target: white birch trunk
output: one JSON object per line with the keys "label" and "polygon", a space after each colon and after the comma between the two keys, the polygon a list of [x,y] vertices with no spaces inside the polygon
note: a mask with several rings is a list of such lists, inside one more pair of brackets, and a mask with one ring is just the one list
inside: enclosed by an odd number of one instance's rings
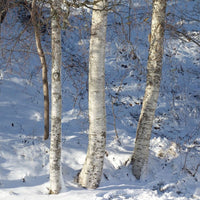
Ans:
{"label": "white birch trunk", "polygon": [[89,141],[86,159],[83,168],[78,177],[78,182],[82,187],[94,189],[98,187],[101,179],[102,172],[104,159],[106,139],[106,122],[105,99],[105,54],[106,36],[107,16],[107,12],[105,8],[107,4],[107,0],[94,1],[92,20],[91,34],[90,45],[89,68]]}
{"label": "white birch trunk", "polygon": [[134,151],[133,156],[133,173],[138,180],[141,175],[143,167],[144,167],[148,160],[149,153],[149,149],[151,134],[152,126],[155,113],[155,110],[157,106],[157,101],[159,94],[160,83],[161,79],[162,67],[163,49],[164,33],[165,26],[166,0],[153,0],[153,9],[151,29],[151,40],[149,54],[147,70],[147,80],[144,98],[141,112],[137,128],[137,132]]}
{"label": "white birch trunk", "polygon": [[52,37],[52,75],[51,98],[52,102],[51,111],[51,133],[50,156],[50,193],[52,194],[58,194],[61,188],[61,112],[62,108],[61,91],[61,35],[60,18],[59,13],[60,7],[61,5],[59,0],[55,0],[52,4],[52,14],[51,25],[52,33],[51,31]]}

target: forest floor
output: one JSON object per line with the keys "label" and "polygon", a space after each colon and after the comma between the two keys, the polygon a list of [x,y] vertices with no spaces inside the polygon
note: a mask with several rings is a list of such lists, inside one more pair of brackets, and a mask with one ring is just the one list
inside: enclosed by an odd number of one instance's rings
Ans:
{"label": "forest floor", "polygon": [[[188,200],[196,199],[200,200],[200,70],[200,51],[199,46],[181,36],[172,35],[171,31],[166,29],[165,47],[163,65],[163,74],[158,105],[152,131],[149,161],[140,180],[136,180],[132,173],[130,159],[133,152],[138,119],[140,114],[145,87],[146,71],[146,66],[148,55],[148,47],[147,36],[149,32],[149,23],[145,24],[147,20],[146,15],[142,15],[146,7],[134,4],[138,9],[136,15],[143,17],[138,19],[144,22],[143,27],[139,22],[134,27],[138,29],[137,33],[132,32],[133,44],[122,42],[120,37],[113,40],[113,29],[108,29],[106,64],[106,98],[107,120],[107,141],[103,173],[100,187],[95,190],[89,190],[79,187],[74,180],[77,174],[81,170],[86,156],[88,140],[87,78],[87,70],[84,63],[84,57],[88,50],[89,36],[81,40],[73,31],[63,34],[72,44],[64,43],[67,50],[63,54],[70,52],[70,56],[63,58],[63,73],[62,84],[63,94],[62,131],[62,163],[63,189],[59,195],[49,195],[49,151],[50,141],[43,141],[43,104],[41,72],[37,55],[22,60],[22,54],[17,54],[10,61],[10,67],[5,61],[7,57],[2,56],[0,74],[0,200],[45,200],[49,199],[58,200],[80,200],[84,199],[91,200]],[[200,41],[199,23],[178,20],[173,18],[176,25],[188,30],[188,34]],[[180,12],[181,6],[189,5],[184,13],[186,17],[190,10],[195,8],[197,1],[185,1],[180,3],[175,12]],[[66,61],[69,65],[74,59],[77,66],[73,63],[73,67],[65,67]],[[108,28],[113,24],[111,16],[108,20]],[[168,13],[175,8],[169,3]],[[79,53],[86,47],[87,51],[83,51],[81,55],[75,55],[74,52]],[[11,33],[5,28],[1,34]],[[2,48],[9,45],[2,43]],[[22,67],[26,60],[27,67]]]}

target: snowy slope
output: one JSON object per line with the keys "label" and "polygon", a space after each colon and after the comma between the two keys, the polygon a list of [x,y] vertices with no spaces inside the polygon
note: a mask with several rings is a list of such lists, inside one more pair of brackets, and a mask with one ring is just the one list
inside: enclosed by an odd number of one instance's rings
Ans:
{"label": "snowy slope", "polygon": [[[148,45],[147,36],[149,32],[151,7],[149,1],[143,1],[139,4],[134,1],[131,17],[132,23],[131,42],[127,42],[128,27],[127,23],[129,19],[127,5],[122,5],[119,9],[121,17],[109,12],[108,23],[106,66],[106,94],[107,116],[107,143],[104,168],[100,187],[96,190],[88,190],[80,188],[74,181],[77,174],[82,167],[86,155],[88,139],[87,132],[88,127],[87,106],[87,61],[89,34],[85,32],[91,27],[88,16],[92,13],[87,10],[81,18],[80,11],[72,14],[69,22],[74,26],[63,31],[63,94],[62,141],[62,169],[64,185],[62,192],[58,195],[48,195],[49,177],[49,140],[43,142],[43,103],[41,73],[39,61],[36,54],[26,54],[26,59],[22,59],[23,53],[18,52],[11,54],[3,49],[12,49],[12,42],[2,43],[2,55],[0,74],[0,199],[5,200],[44,200],[48,199],[61,200],[67,199],[74,200],[86,199],[91,200],[166,200],[175,199],[179,200],[200,199],[200,111],[200,48],[193,42],[186,40],[182,35],[177,36],[171,29],[166,29],[165,50],[163,69],[163,75],[158,106],[152,132],[149,163],[142,177],[139,181],[132,176],[130,159],[134,146],[135,134],[145,88],[146,66],[148,55]],[[199,41],[199,23],[192,18],[189,14],[199,7],[198,0],[192,1],[185,0],[173,2],[168,0],[168,13],[167,22],[177,27],[179,31],[185,30]],[[16,30],[21,30],[19,22],[11,29],[7,20],[2,31],[3,38],[12,38]],[[32,37],[28,37],[30,33],[26,31],[20,44],[16,44],[16,48],[21,49],[30,39],[34,42]],[[45,51],[49,52],[49,36],[46,36]],[[116,133],[114,127],[114,114],[116,118]],[[88,19],[84,24],[80,21]],[[199,15],[194,15],[197,20]],[[81,26],[81,31],[76,27]],[[119,139],[115,140],[118,133]],[[36,51],[33,47],[30,51]],[[5,62],[9,59],[9,65]],[[179,19],[184,16],[184,20]],[[50,57],[48,61],[50,66]],[[12,17],[11,13],[8,18]]]}

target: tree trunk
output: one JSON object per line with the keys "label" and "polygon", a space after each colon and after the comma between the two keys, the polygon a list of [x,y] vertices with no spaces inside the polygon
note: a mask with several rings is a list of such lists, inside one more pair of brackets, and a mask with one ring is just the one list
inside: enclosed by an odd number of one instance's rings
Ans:
{"label": "tree trunk", "polygon": [[153,119],[154,121],[155,110],[157,106],[157,102],[159,94],[160,83],[161,79],[162,68],[163,48],[165,21],[166,4],[166,0],[153,0],[153,9],[151,29],[151,40],[149,54],[147,70],[147,79],[145,93],[141,112],[137,128],[137,131],[134,151],[133,156],[133,169],[132,167],[133,174],[138,180],[141,175],[143,167],[147,163],[149,154],[149,149]]}
{"label": "tree trunk", "polygon": [[94,189],[98,187],[101,179],[102,172],[104,159],[106,139],[106,122],[105,99],[105,53],[106,37],[107,15],[106,7],[107,3],[107,0],[101,0],[94,3],[93,10],[92,19],[91,34],[90,45],[89,68],[89,141],[86,159],[82,170],[79,175],[78,180],[79,183],[82,187]]}
{"label": "tree trunk", "polygon": [[37,51],[40,58],[41,63],[42,67],[42,74],[43,86],[44,104],[44,140],[48,139],[49,137],[49,97],[48,84],[47,65],[45,55],[42,48],[40,36],[40,24],[41,23],[37,22],[38,17],[39,19],[36,4],[36,0],[33,0],[32,3],[32,21],[34,28],[36,43]]}
{"label": "tree trunk", "polygon": [[61,34],[60,19],[60,15],[61,1],[57,0],[52,1],[51,20],[51,25],[52,33],[51,31],[52,37],[51,35],[52,45],[52,75],[51,98],[52,102],[51,111],[51,133],[50,154],[50,193],[53,194],[58,194],[61,188],[61,113],[62,109],[61,88]]}

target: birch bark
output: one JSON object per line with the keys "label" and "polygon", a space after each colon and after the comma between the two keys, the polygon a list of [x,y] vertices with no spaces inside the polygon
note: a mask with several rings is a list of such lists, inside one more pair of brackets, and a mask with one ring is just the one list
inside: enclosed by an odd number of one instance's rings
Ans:
{"label": "birch bark", "polygon": [[89,69],[89,141],[86,159],[83,167],[79,175],[78,180],[79,183],[82,187],[94,189],[98,187],[100,183],[102,172],[104,159],[106,139],[106,121],[105,98],[105,54],[106,36],[107,16],[107,12],[105,8],[107,4],[107,0],[101,0],[99,1],[94,1],[93,11],[92,18],[91,35],[90,44]]}
{"label": "birch bark", "polygon": [[150,140],[153,121],[157,104],[157,100],[159,95],[159,91],[161,78],[162,69],[163,47],[165,23],[166,4],[166,0],[153,0],[153,8],[151,30],[151,40],[149,54],[147,70],[147,79],[145,93],[141,112],[137,128],[137,131],[134,151],[133,154],[133,166],[132,171],[134,176],[138,179],[140,179],[143,167],[144,167],[148,160]]}
{"label": "birch bark", "polygon": [[61,188],[61,113],[62,109],[61,88],[61,34],[60,19],[60,15],[61,1],[57,0],[52,1],[51,19],[52,39],[52,75],[51,80],[52,78],[51,95],[52,104],[51,109],[51,132],[50,155],[50,193],[52,194],[58,194]]}
{"label": "birch bark", "polygon": [[40,36],[40,25],[37,21],[37,18],[38,16],[36,4],[37,0],[33,0],[32,3],[32,16],[31,16],[35,34],[36,44],[38,55],[39,55],[42,67],[42,74],[43,86],[44,104],[44,140],[48,139],[49,137],[49,97],[48,80],[48,76],[47,74],[48,70],[45,55],[42,46]]}

